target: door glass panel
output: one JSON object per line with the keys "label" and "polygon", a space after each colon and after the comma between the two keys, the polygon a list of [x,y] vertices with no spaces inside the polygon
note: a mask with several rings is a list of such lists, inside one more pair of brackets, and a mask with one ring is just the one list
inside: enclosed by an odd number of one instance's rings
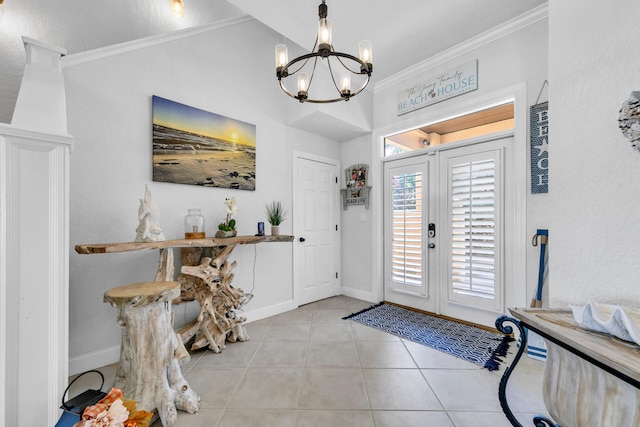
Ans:
{"label": "door glass panel", "polygon": [[422,287],[422,272],[423,232],[422,228],[423,220],[423,214],[422,185],[423,177],[421,172],[393,174],[391,178],[392,182],[391,204],[392,218],[391,230],[392,250],[391,273],[393,282],[415,286]]}
{"label": "door glass panel", "polygon": [[413,130],[385,137],[384,146],[384,156],[388,157],[418,150],[422,150],[466,139],[494,133],[514,128],[514,102],[506,103],[433,123],[427,124]]}
{"label": "door glass panel", "polygon": [[493,300],[495,296],[496,266],[496,190],[495,159],[489,159],[478,161],[471,161],[452,165],[450,178],[451,240],[451,289],[454,293]]}

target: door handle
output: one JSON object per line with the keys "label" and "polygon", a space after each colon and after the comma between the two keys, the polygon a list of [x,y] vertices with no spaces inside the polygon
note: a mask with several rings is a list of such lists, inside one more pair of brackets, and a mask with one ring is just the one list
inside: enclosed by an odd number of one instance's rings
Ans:
{"label": "door handle", "polygon": [[304,242],[307,240],[303,237],[300,237],[299,240],[300,242]]}
{"label": "door handle", "polygon": [[431,249],[435,248],[435,243],[430,243],[429,242],[428,247]]}

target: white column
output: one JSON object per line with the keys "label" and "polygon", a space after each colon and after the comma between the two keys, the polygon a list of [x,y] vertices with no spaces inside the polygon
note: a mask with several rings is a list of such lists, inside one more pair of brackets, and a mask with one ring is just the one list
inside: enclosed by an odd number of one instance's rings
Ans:
{"label": "white column", "polygon": [[22,36],[26,54],[26,65],[11,124],[20,128],[55,134],[67,134],[66,104],[64,80],[61,70],[60,58],[66,54],[66,50],[53,46],[47,45],[38,41]]}
{"label": "white column", "polygon": [[[59,416],[61,395],[66,387],[68,374],[69,208],[69,160],[73,138],[66,134],[66,108],[64,100],[64,86],[59,86],[62,76],[56,76],[37,65],[30,81],[22,85],[13,125],[0,124],[0,426],[54,426]],[[56,51],[44,68],[59,69],[60,50]],[[40,46],[31,53],[41,59],[46,56]],[[38,87],[43,94],[38,106],[34,104]]]}

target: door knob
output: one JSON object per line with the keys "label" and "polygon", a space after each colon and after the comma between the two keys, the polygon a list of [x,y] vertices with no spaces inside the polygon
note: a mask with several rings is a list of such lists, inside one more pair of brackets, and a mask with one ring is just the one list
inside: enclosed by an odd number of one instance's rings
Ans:
{"label": "door knob", "polygon": [[435,248],[435,244],[434,243],[430,243],[429,242],[428,247],[431,249]]}
{"label": "door knob", "polygon": [[299,240],[300,242],[304,242],[307,240],[303,237],[300,237]]}

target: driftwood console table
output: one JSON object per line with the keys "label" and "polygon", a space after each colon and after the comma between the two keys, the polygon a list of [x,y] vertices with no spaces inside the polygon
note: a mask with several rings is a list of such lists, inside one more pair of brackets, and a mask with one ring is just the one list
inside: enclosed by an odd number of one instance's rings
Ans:
{"label": "driftwood console table", "polygon": [[510,367],[506,369],[499,386],[499,398],[505,414],[513,426],[521,426],[512,413],[506,400],[506,387],[508,379],[526,348],[526,338],[525,329],[535,332],[544,338],[547,350],[543,382],[543,393],[546,408],[555,422],[538,415],[534,419],[535,427],[552,426],[564,426],[596,427],[605,426],[628,427],[640,426],[640,346],[618,339],[613,336],[584,329],[575,321],[571,310],[532,309],[509,309],[513,317],[501,316],[496,321],[496,326],[502,333],[510,333],[514,330],[504,322],[511,322],[520,330],[522,340],[520,347]]}
{"label": "driftwood console table", "polygon": [[[237,316],[235,310],[242,308],[253,296],[231,286],[236,261],[228,262],[228,257],[237,245],[270,242],[291,242],[294,236],[241,236],[225,238],[180,239],[157,242],[135,242],[79,245],[74,247],[78,254],[101,254],[155,249],[160,251],[160,260],[154,283],[150,281],[149,286],[162,282],[179,282],[181,290],[172,296],[167,308],[170,312],[171,303],[196,300],[200,303],[200,312],[197,317],[174,334],[170,327],[167,336],[156,337],[158,351],[146,352],[148,360],[126,369],[119,367],[116,376],[116,386],[125,391],[131,378],[140,378],[137,384],[144,383],[154,395],[148,400],[161,403],[153,406],[160,408],[169,407],[169,413],[161,417],[164,426],[176,426],[175,407],[193,413],[199,409],[199,396],[190,389],[180,370],[179,365],[188,361],[190,357],[184,346],[193,338],[192,350],[207,347],[217,353],[223,349],[225,342],[245,341],[249,339],[243,324],[246,319]],[[174,279],[174,251],[175,247],[181,249],[182,269],[178,277]],[[148,366],[160,363],[165,366],[152,372],[141,372]],[[164,378],[158,379],[155,371],[164,372]],[[141,337],[147,328],[141,324]],[[173,351],[162,351],[168,344]],[[141,409],[154,410],[150,407]]]}
{"label": "driftwood console table", "polygon": [[115,243],[93,244],[75,245],[76,252],[80,254],[101,254],[156,249],[207,247],[215,247],[234,246],[240,244],[255,244],[265,242],[288,242],[292,241],[294,236],[286,235],[278,235],[276,236],[267,235],[263,236],[241,236],[222,238],[207,237],[199,239],[185,239],[167,240],[156,242],[137,242]]}
{"label": "driftwood console table", "polygon": [[[235,311],[245,305],[252,297],[231,285],[234,276],[232,271],[236,266],[236,262],[227,262],[228,257],[237,245],[271,242],[289,242],[293,240],[292,235],[279,235],[275,236],[240,236],[224,238],[181,239],[156,242],[134,242],[80,245],[74,246],[78,254],[99,254],[156,249],[160,249],[160,261],[155,281],[177,281],[181,283],[181,294],[173,303],[196,300],[200,303],[201,311],[197,318],[178,331],[183,345],[195,336],[195,340],[191,350],[208,347],[215,352],[220,352],[225,342],[245,341],[248,337],[242,323],[247,319],[236,316]],[[181,274],[174,278],[173,248],[181,248],[182,267]]]}

